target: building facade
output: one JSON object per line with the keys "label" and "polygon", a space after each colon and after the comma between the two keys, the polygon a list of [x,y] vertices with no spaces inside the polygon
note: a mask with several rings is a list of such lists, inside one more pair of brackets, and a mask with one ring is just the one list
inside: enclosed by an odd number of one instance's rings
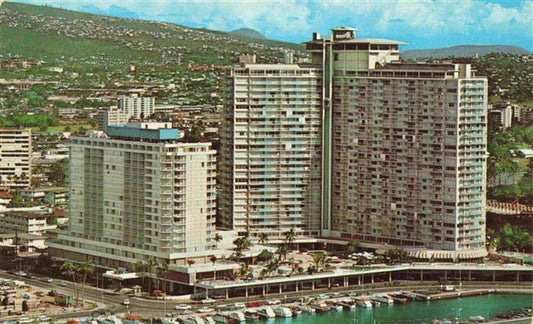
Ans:
{"label": "building facade", "polygon": [[226,102],[221,135],[221,156],[219,178],[220,185],[219,196],[220,219],[222,226],[238,230],[241,235],[248,234],[255,239],[265,232],[272,239],[282,239],[286,232],[292,229],[300,235],[319,236],[320,222],[316,216],[320,213],[320,170],[321,97],[322,87],[321,72],[319,68],[288,65],[243,64],[238,68],[230,70],[226,76],[227,92],[225,98]]}
{"label": "building facade", "polygon": [[118,109],[124,114],[139,120],[143,120],[147,118],[155,112],[155,97],[140,97],[136,94],[131,94],[128,96],[122,96],[118,98],[117,103]]}
{"label": "building facade", "polygon": [[[311,111],[320,117],[311,127],[321,132],[304,134],[308,141],[321,143],[314,148],[320,157],[318,177],[315,164],[305,176],[312,184],[313,200],[305,203],[321,207],[309,209],[308,222],[320,225],[320,238],[361,241],[411,248],[413,255],[449,259],[479,258],[485,255],[485,194],[487,107],[487,79],[476,76],[468,64],[437,63],[403,63],[399,61],[399,46],[402,42],[384,39],[357,38],[353,29],[342,27],[333,30],[331,37],[322,38],[317,33],[306,45],[312,64],[298,68],[314,70],[314,82],[310,76],[308,83],[316,82],[318,89],[313,95],[319,97]],[[227,119],[224,128],[226,146],[221,149],[222,161],[235,164],[222,166],[220,170],[234,178],[221,178],[221,214],[228,227],[246,229],[253,235],[249,221],[267,214],[269,206],[249,197],[273,194],[276,202],[294,196],[295,190],[282,191],[282,177],[278,176],[256,187],[245,181],[252,181],[256,158],[261,158],[258,170],[270,170],[264,161],[278,158],[275,151],[268,152],[268,157],[259,157],[261,147],[250,146],[250,137],[257,134],[252,131],[265,121],[272,133],[260,134],[267,140],[276,141],[278,127],[283,127],[283,119],[247,119],[255,110],[260,115],[279,110],[288,115],[288,109],[274,100],[276,92],[269,93],[276,71],[288,70],[291,65],[262,66],[249,64],[230,70],[228,80]],[[299,94],[279,87],[281,101],[297,99]],[[283,210],[273,209],[272,215],[288,225],[291,220]],[[282,173],[296,173],[299,166],[281,165]],[[279,146],[290,144],[289,139],[279,138]],[[245,187],[239,187],[237,179],[242,177]],[[255,83],[267,83],[257,90]],[[317,187],[321,198],[314,196]],[[282,232],[289,226],[277,228]],[[280,79],[280,84],[291,84]]]}
{"label": "building facade", "polygon": [[212,239],[215,231],[215,154],[210,143],[181,143],[177,141],[179,135],[177,129],[172,129],[170,123],[136,123],[123,126],[112,126],[107,128],[107,135],[101,132],[92,133],[90,137],[72,137],[71,142],[71,153],[70,168],[71,172],[70,221],[68,234],[58,235],[58,241],[50,243],[51,254],[57,257],[83,261],[87,259],[104,266],[126,266],[140,260],[153,259],[160,263],[175,264],[184,261],[187,256],[208,254],[215,243]]}
{"label": "building facade", "polygon": [[7,188],[21,188],[28,187],[31,182],[31,158],[32,150],[31,129],[19,129],[5,128],[0,130],[0,187]]}
{"label": "building facade", "polygon": [[9,211],[0,216],[0,232],[5,233],[23,233],[40,236],[45,235],[47,230],[56,228],[56,225],[47,225],[47,216],[40,213],[20,211]]}

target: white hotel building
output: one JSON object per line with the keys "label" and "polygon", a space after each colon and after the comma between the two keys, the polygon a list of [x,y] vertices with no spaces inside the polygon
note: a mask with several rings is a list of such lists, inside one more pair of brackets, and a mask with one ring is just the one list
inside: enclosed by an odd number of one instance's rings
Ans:
{"label": "white hotel building", "polygon": [[95,132],[88,137],[72,137],[70,158],[71,177],[70,220],[68,233],[58,236],[58,241],[49,243],[50,252],[54,257],[74,260],[82,262],[88,261],[106,267],[127,267],[137,261],[152,259],[160,264],[165,263],[170,266],[186,266],[186,258],[205,262],[214,245],[215,223],[215,154],[210,143],[178,143],[178,130],[170,128],[171,123],[137,123],[121,126],[108,126],[107,133]]}
{"label": "white hotel building", "polygon": [[280,238],[291,228],[300,236],[310,236],[320,240],[344,242],[355,239],[365,243],[404,247],[414,258],[452,260],[478,259],[485,256],[485,216],[487,108],[487,79],[476,76],[469,64],[435,63],[405,63],[399,61],[399,41],[383,39],[357,38],[353,29],[342,27],[333,30],[331,37],[322,38],[317,34],[305,45],[311,57],[310,65],[281,64],[277,65],[243,64],[228,71],[226,75],[227,92],[221,138],[220,213],[222,225],[257,238],[262,233],[268,233],[271,238]]}

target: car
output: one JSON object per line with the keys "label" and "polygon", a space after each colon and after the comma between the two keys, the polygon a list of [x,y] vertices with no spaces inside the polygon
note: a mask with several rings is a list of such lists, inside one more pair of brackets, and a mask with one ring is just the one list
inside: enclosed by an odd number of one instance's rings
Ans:
{"label": "car", "polygon": [[40,315],[38,318],[39,321],[42,322],[48,322],[52,319],[51,318],[45,315]]}
{"label": "car", "polygon": [[214,303],[216,302],[216,300],[211,298],[204,298],[206,299],[202,299],[201,302],[201,303],[205,304]]}
{"label": "car", "polygon": [[190,310],[192,308],[191,305],[183,304],[178,304],[176,305],[175,306],[175,310]]}
{"label": "car", "polygon": [[60,281],[56,284],[61,287],[66,287],[67,286],[65,282],[61,281]]}
{"label": "car", "polygon": [[127,305],[126,306],[130,305],[130,300],[127,298],[123,300],[123,305]]}
{"label": "car", "polygon": [[52,283],[53,281],[54,280],[48,277],[45,277],[41,279],[41,281],[49,283]]}

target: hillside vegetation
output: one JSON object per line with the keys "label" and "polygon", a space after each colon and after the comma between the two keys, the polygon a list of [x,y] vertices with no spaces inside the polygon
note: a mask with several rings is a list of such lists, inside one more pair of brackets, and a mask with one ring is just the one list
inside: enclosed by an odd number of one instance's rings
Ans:
{"label": "hillside vegetation", "polygon": [[103,55],[120,60],[147,62],[189,64],[207,64],[224,65],[234,63],[239,54],[255,53],[262,62],[278,62],[282,56],[282,51],[289,48],[298,51],[304,48],[300,45],[262,39],[251,39],[243,36],[201,29],[194,29],[172,24],[108,17],[76,12],[55,8],[6,2],[0,8],[0,55],[19,55],[30,59],[59,60],[66,56],[81,59],[88,59],[96,55]]}

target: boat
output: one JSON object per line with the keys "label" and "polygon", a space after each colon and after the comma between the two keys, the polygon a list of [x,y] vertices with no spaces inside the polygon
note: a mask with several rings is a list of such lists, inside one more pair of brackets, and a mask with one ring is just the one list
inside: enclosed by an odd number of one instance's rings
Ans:
{"label": "boat", "polygon": [[273,310],[277,317],[285,318],[292,317],[293,314],[292,313],[291,309],[287,307],[275,307]]}
{"label": "boat", "polygon": [[302,308],[301,310],[299,306],[294,306],[290,307],[290,308],[292,312],[293,316],[301,315],[303,313]]}
{"label": "boat", "polygon": [[226,316],[223,314],[219,313],[213,316],[213,321],[214,319],[215,323],[222,323],[224,324],[233,322]]}
{"label": "boat", "polygon": [[357,300],[356,304],[361,307],[364,308],[372,308],[372,306],[373,306],[371,302],[366,300]]}
{"label": "boat", "polygon": [[193,319],[187,316],[178,316],[177,318],[179,321],[179,323],[186,324],[197,324]]}
{"label": "boat", "polygon": [[330,307],[325,303],[315,303],[310,306],[315,309],[315,311],[319,313],[323,313],[329,311],[330,309]]}
{"label": "boat", "polygon": [[303,312],[310,314],[315,314],[316,310],[313,308],[309,306],[305,305],[301,305],[297,307],[299,308],[297,309],[299,309]]}
{"label": "boat", "polygon": [[194,322],[192,323],[197,324],[205,324],[205,321],[200,317],[196,316],[192,318]]}
{"label": "boat", "polygon": [[215,309],[207,307],[202,307],[197,310],[197,312],[202,313],[214,313],[215,311]]}
{"label": "boat", "polygon": [[203,317],[204,322],[207,324],[216,324],[215,320],[211,317],[210,316],[207,316]]}
{"label": "boat", "polygon": [[476,323],[480,322],[484,322],[486,321],[484,317],[479,315],[477,316],[471,316],[467,319],[469,319],[469,321]]}
{"label": "boat", "polygon": [[245,310],[244,313],[246,320],[255,320],[259,319],[259,315],[258,315],[257,311],[253,310]]}
{"label": "boat", "polygon": [[246,319],[244,313],[240,311],[233,311],[229,313],[228,317],[233,320],[233,323],[245,323],[246,321]]}
{"label": "boat", "polygon": [[375,298],[375,300],[379,301],[381,303],[385,304],[390,305],[394,304],[394,300],[390,296],[386,295],[377,295]]}
{"label": "boat", "polygon": [[274,312],[270,306],[265,306],[263,307],[258,309],[257,312],[258,315],[263,318],[275,318],[276,316]]}

